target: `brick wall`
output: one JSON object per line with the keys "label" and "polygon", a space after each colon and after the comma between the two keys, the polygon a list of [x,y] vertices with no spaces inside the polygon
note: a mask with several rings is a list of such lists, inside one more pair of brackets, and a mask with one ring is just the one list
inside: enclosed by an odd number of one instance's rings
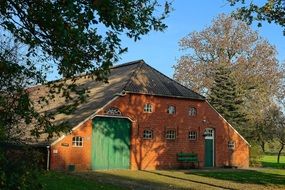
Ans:
{"label": "brick wall", "polygon": [[[107,106],[102,110],[98,112],[98,115],[103,115],[105,110],[111,107],[115,107],[119,108],[123,115],[132,119],[131,142],[131,169],[155,169],[176,168],[182,165],[176,161],[176,154],[179,152],[196,152],[200,161],[200,166],[204,166],[204,137],[203,135],[205,128],[213,128],[215,132],[215,166],[220,167],[228,165],[232,165],[240,167],[248,167],[249,161],[249,146],[244,141],[207,102],[203,101],[172,98],[134,94],[129,94],[118,98]],[[69,164],[74,164],[78,170],[91,168],[91,151],[92,121],[90,120],[81,127],[71,133],[52,147],[51,156],[51,169],[66,169]],[[84,145],[82,148],[72,147],[72,137],[75,135],[81,135],[84,139]],[[169,129],[174,129],[177,135],[175,140],[167,140],[164,133]],[[153,132],[153,139],[142,139],[144,129],[151,129]],[[153,113],[144,113],[143,108],[146,103],[152,104],[153,108]],[[169,105],[175,105],[177,114],[171,115],[166,112]],[[188,140],[189,131],[196,131],[198,135],[196,140]],[[189,107],[193,107],[197,108],[197,116],[188,116]],[[228,141],[235,141],[235,150],[228,149]],[[62,146],[62,143],[69,143],[68,147]],[[52,151],[57,149],[57,154]]]}
{"label": "brick wall", "polygon": [[[56,143],[55,145],[51,146],[50,167],[53,170],[68,170],[69,165],[74,165],[76,170],[87,170],[91,169],[91,153],[92,143],[91,139],[92,135],[92,121],[90,120],[81,125],[80,127],[73,131],[68,135],[61,140]],[[83,137],[83,146],[81,147],[74,147],[72,144],[72,139],[74,136],[78,136]]]}

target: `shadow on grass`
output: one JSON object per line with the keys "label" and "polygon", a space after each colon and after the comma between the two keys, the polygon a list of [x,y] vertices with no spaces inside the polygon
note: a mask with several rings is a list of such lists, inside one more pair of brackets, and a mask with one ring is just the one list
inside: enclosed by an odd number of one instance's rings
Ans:
{"label": "shadow on grass", "polygon": [[39,175],[39,179],[40,181],[43,186],[43,190],[69,190],[90,189],[94,189],[115,190],[122,190],[126,188],[121,188],[111,184],[107,184],[103,182],[99,182],[98,180],[92,180],[92,181],[82,177],[78,177],[65,172],[58,172],[51,171],[47,172],[44,172]]}
{"label": "shadow on grass", "polygon": [[285,163],[275,163],[263,161],[261,161],[262,166],[264,167],[268,167],[281,169],[285,169]]}
{"label": "shadow on grass", "polygon": [[[86,172],[74,173],[71,175],[79,176],[84,177],[82,178],[94,180],[100,183],[103,183],[113,185],[121,188],[128,189],[153,190],[165,190],[172,189],[174,188],[170,185],[172,184],[156,182],[150,180],[142,179],[138,179],[130,177],[117,175],[117,174],[106,173],[104,172],[97,171],[95,172]],[[191,190],[191,188],[187,188],[189,189]]]}
{"label": "shadow on grass", "polygon": [[269,173],[262,172],[262,170],[258,171],[254,170],[234,170],[228,171],[225,170],[221,171],[204,171],[198,172],[200,171],[188,173],[185,174],[188,174],[200,176],[213,178],[217,179],[224,180],[232,181],[241,183],[256,184],[268,185],[272,184],[279,185],[285,185],[285,175],[284,175]]}

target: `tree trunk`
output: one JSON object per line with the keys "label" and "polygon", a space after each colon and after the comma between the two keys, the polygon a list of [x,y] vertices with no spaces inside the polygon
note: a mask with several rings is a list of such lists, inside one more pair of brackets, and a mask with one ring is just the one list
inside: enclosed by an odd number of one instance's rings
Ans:
{"label": "tree trunk", "polygon": [[279,164],[280,162],[280,156],[282,151],[284,147],[284,144],[281,144],[281,147],[278,153],[277,163]]}
{"label": "tree trunk", "polygon": [[259,142],[262,143],[260,145],[262,149],[263,153],[265,153],[265,142],[263,141]]}

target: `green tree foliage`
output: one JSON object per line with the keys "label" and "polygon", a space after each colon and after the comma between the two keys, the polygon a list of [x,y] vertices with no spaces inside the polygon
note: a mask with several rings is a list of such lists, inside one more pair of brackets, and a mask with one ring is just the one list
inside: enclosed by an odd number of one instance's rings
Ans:
{"label": "green tree foliage", "polygon": [[[37,180],[38,170],[38,164],[40,157],[37,152],[25,146],[29,137],[30,133],[37,137],[42,133],[49,133],[50,136],[59,131],[63,131],[64,128],[56,126],[52,126],[48,116],[39,113],[34,109],[33,104],[30,100],[28,90],[25,88],[38,82],[44,81],[40,71],[36,69],[35,65],[30,62],[23,61],[19,52],[20,49],[19,44],[13,42],[11,38],[1,39],[0,48],[0,122],[0,189],[6,190],[11,189],[40,189],[41,187]],[[23,126],[34,126],[30,128],[23,128]]]}
{"label": "green tree foliage", "polygon": [[[236,17],[245,21],[249,24],[250,24],[254,21],[258,21],[258,26],[262,26],[262,21],[267,21],[268,23],[272,23],[272,22],[284,28],[285,26],[285,1],[283,0],[266,0],[262,5],[252,2],[254,1],[238,0],[228,0],[231,4],[231,6],[241,3],[242,5],[234,14]],[[283,31],[283,35],[285,35],[285,28]]]}
{"label": "green tree foliage", "polygon": [[270,118],[273,112],[275,112],[276,108],[276,105],[273,105],[269,107],[264,107],[263,114],[263,119],[250,121],[247,125],[251,125],[254,130],[252,130],[250,134],[251,134],[250,138],[254,141],[255,141],[255,145],[259,145],[259,147],[265,154],[266,150],[265,148],[267,143],[271,143],[274,141],[274,137],[275,131]]}
{"label": "green tree foliage", "polygon": [[[73,105],[67,105],[73,108],[85,101],[87,89],[77,89],[75,82],[77,74],[86,73],[95,80],[102,81],[107,81],[109,67],[118,60],[120,54],[127,50],[121,46],[120,35],[125,35],[135,40],[139,40],[141,36],[153,31],[162,31],[167,27],[163,22],[169,13],[170,5],[166,0],[163,6],[154,0],[117,1],[113,0],[85,1],[71,0],[65,1],[37,1],[21,0],[15,1],[8,0],[0,2],[0,29],[2,36],[9,33],[14,42],[1,43],[0,62],[0,88],[1,94],[0,101],[2,113],[0,134],[4,141],[10,139],[12,134],[23,136],[19,127],[19,122],[28,124],[32,122],[35,127],[31,132],[36,136],[48,132],[50,136],[62,128],[52,126],[49,119],[53,117],[52,113],[44,114],[37,113],[26,89],[30,86],[45,82],[45,74],[52,65],[56,65],[58,73],[65,77],[61,82],[47,84],[53,89],[47,97],[41,97],[41,101],[46,103],[54,97],[53,93],[58,92],[69,101],[73,101]],[[12,43],[18,44],[23,48],[9,47]],[[72,78],[72,82],[67,85],[66,80]],[[44,127],[44,130],[38,129]]]}
{"label": "green tree foliage", "polygon": [[6,145],[0,144],[0,190],[27,190],[31,189],[40,190],[43,186],[38,182],[39,168],[39,158],[43,158],[39,154],[39,152],[30,149],[26,147],[13,147]]}
{"label": "green tree foliage", "polygon": [[[120,35],[124,34],[137,41],[141,36],[146,34],[153,30],[158,31],[162,31],[167,27],[163,22],[169,12],[169,5],[166,1],[163,7],[155,0],[137,0],[131,1],[119,0],[98,0],[90,1],[68,0],[44,1],[16,0],[6,0],[0,2],[0,26],[12,33],[14,37],[22,43],[27,44],[29,49],[27,56],[37,52],[34,49],[39,48],[47,56],[51,56],[55,61],[58,66],[58,72],[66,77],[70,77],[76,74],[88,71],[93,71],[98,79],[105,78],[104,74],[112,64],[118,60],[118,55],[126,51],[121,45]],[[161,12],[157,12],[161,6]]]}
{"label": "green tree foliage", "polygon": [[[64,109],[64,113],[69,112],[85,100],[88,89],[78,89],[76,85],[76,75],[84,73],[98,81],[107,81],[110,66],[117,61],[122,53],[126,52],[127,48],[121,46],[121,37],[124,35],[136,41],[151,31],[162,31],[166,29],[164,22],[165,18],[169,15],[170,5],[167,1],[162,5],[156,0],[136,0],[132,1],[118,0],[98,0],[90,1],[68,0],[43,1],[19,0],[5,0],[0,2],[0,31],[1,35],[0,52],[0,143],[9,142],[25,144],[30,135],[37,137],[46,132],[49,138],[67,128],[63,125],[57,126],[52,125],[53,113],[38,113],[33,102],[29,96],[29,87],[39,84],[46,84],[51,88],[50,93],[47,97],[40,97],[39,103],[47,103],[54,97],[53,93],[59,93],[74,104],[68,104],[68,109]],[[40,189],[35,182],[34,168],[29,159],[25,162],[20,160],[13,160],[6,154],[1,143],[0,152],[0,189]],[[53,65],[52,71],[57,73],[65,78],[55,83],[46,83],[46,72],[50,71]],[[10,40],[6,41],[5,35],[11,36]]]}
{"label": "green tree foliage", "polygon": [[279,143],[279,149],[277,159],[277,163],[280,163],[280,156],[285,146],[285,116],[283,112],[281,111],[281,107],[277,107],[277,106],[269,110],[269,111],[266,115],[266,125],[268,130],[267,131],[268,134],[266,135],[269,135],[275,140]]}
{"label": "green tree foliage", "polygon": [[214,83],[208,98],[212,106],[228,121],[237,129],[240,130],[238,131],[244,130],[245,118],[245,114],[242,113],[241,108],[243,102],[242,97],[242,93],[238,90],[229,67],[226,65],[221,63],[217,68],[215,72],[214,73]]}

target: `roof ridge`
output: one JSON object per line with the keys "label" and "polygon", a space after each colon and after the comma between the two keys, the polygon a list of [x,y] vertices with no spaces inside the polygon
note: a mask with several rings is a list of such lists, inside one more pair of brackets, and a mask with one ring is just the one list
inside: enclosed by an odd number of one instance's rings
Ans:
{"label": "roof ridge", "polygon": [[189,90],[194,93],[203,98],[203,99],[207,99],[202,95],[200,95],[200,94],[185,86],[181,84],[175,80],[171,78],[159,71],[153,67],[152,67],[146,63],[144,62],[147,66],[161,75],[167,78],[173,82],[179,85],[185,89]]}
{"label": "roof ridge", "polygon": [[126,88],[132,81],[131,79],[136,75],[139,69],[141,69],[142,65],[145,64],[146,64],[144,60],[141,59],[138,63],[139,63],[139,64],[135,70],[132,74],[131,76],[126,83],[122,89],[123,92]]}
{"label": "roof ridge", "polygon": [[144,60],[143,59],[139,59],[137,60],[128,62],[120,64],[110,67],[110,69],[114,69],[122,67],[131,65],[141,63],[143,61],[144,63]]}

